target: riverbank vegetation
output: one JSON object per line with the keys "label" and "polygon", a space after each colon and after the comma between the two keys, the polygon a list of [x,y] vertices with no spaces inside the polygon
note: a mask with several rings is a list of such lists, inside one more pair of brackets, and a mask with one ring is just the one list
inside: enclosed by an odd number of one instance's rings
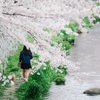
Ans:
{"label": "riverbank vegetation", "polygon": [[17,96],[19,100],[23,100],[23,99],[27,100],[27,99],[31,100],[35,99],[33,100],[42,100],[42,98],[44,95],[49,89],[51,85],[51,82],[55,81],[57,85],[58,84],[60,83],[61,85],[61,81],[63,84],[65,81],[64,77],[65,75],[66,67],[65,69],[63,68],[58,67],[60,68],[59,71],[61,72],[55,72],[55,69],[51,67],[49,63],[51,62],[49,61],[45,62],[46,65],[44,66],[45,65],[41,65],[40,69],[38,69],[36,73],[32,74],[32,72],[31,72],[28,82],[21,85],[19,89],[18,89],[16,93],[17,93],[16,97]]}
{"label": "riverbank vegetation", "polygon": [[11,51],[9,56],[7,58],[7,63],[6,61],[2,62],[2,66],[3,66],[2,70],[0,70],[0,98],[1,96],[1,99],[4,94],[3,93],[6,88],[12,85],[11,78],[12,80],[12,75],[15,74],[16,78],[22,77],[21,76],[20,72],[23,71],[19,68],[18,68],[17,64],[19,61],[18,57],[19,59],[19,54],[22,49],[22,45],[17,47],[19,48],[15,51]]}
{"label": "riverbank vegetation", "polygon": [[[17,96],[19,100],[21,100],[25,99],[25,100],[29,99],[32,100],[30,99],[42,98],[43,94],[45,94],[45,92],[47,92],[51,85],[51,82],[56,82],[56,84],[63,84],[65,83],[65,79],[64,77],[67,73],[67,69],[62,66],[58,66],[58,70],[55,69],[55,66],[53,69],[50,65],[50,61],[45,61],[43,65],[42,64],[38,70],[36,66],[38,64],[39,60],[39,55],[38,55],[35,53],[33,53],[33,55],[32,66],[33,66],[30,73],[29,80],[27,83],[22,84],[18,90],[17,89],[16,96]],[[19,47],[18,45],[18,49],[14,52],[14,50],[8,58],[7,66],[4,72],[3,76],[4,78],[4,74],[6,78],[9,75],[15,74],[16,78],[21,78],[22,80],[22,75],[21,75],[22,70],[21,68],[17,66],[17,64],[19,60],[18,58],[19,58],[20,51],[22,50],[23,46],[24,45],[20,45]],[[1,85],[0,92],[1,90],[0,94],[2,94],[3,97],[3,93],[5,89],[9,86],[6,81],[7,80],[9,80],[3,78],[0,82],[1,83],[6,82],[2,88],[2,84],[0,84]],[[10,83],[9,81],[8,83]],[[38,62],[35,62],[36,61]]]}

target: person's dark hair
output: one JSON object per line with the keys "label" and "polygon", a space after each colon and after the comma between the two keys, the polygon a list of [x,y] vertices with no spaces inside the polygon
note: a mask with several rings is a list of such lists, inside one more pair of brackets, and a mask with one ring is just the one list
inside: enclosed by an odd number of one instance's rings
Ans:
{"label": "person's dark hair", "polygon": [[24,45],[23,49],[25,57],[26,56],[28,55],[31,54],[30,48],[29,51],[25,45]]}

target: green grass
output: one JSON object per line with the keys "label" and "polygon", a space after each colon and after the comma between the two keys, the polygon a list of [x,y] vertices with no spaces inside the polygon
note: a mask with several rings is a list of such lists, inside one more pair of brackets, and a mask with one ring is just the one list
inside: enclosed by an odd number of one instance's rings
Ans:
{"label": "green grass", "polygon": [[[5,70],[4,69],[2,74],[7,77],[8,75],[12,75],[14,73],[16,77],[20,78],[21,76],[20,72],[22,72],[22,69],[17,66],[17,64],[19,61],[19,55],[22,49],[23,49],[23,45],[19,43],[18,42],[19,46],[18,49],[16,51],[12,51],[10,52],[10,56],[6,57],[8,58],[8,62],[6,64],[5,60],[3,63],[2,61],[2,64],[4,68],[7,64],[7,66]],[[0,83],[0,94],[1,98],[0,96],[1,99],[4,94],[4,90],[10,85],[6,84],[5,86],[2,86],[3,82],[1,80]]]}
{"label": "green grass", "polygon": [[84,17],[83,22],[87,24],[90,24],[90,22],[88,18],[89,17]]}
{"label": "green grass", "polygon": [[95,5],[100,6],[100,3],[99,2]]}
{"label": "green grass", "polygon": [[94,26],[92,25],[91,25],[89,20],[88,17],[84,17],[83,22],[87,25],[82,25],[82,27],[92,28]]}
{"label": "green grass", "polygon": [[88,25],[82,25],[82,27],[92,28],[94,26],[90,24],[86,24]]}
{"label": "green grass", "polygon": [[[58,34],[57,32],[57,36],[52,36],[52,39],[50,39],[54,42],[58,43],[58,45],[62,43],[62,49],[64,50],[69,50],[72,46],[72,40],[74,42],[76,38],[76,36],[75,35],[66,33],[66,30],[60,30],[60,34],[59,32]],[[65,25],[65,28],[69,28],[73,31],[71,32],[76,32],[77,31],[77,27],[79,27],[79,25],[76,21],[72,21],[72,23],[71,21],[69,25]],[[49,45],[53,46],[55,45],[51,44]],[[62,34],[63,32],[63,35],[60,35],[61,32]],[[66,49],[64,49],[64,48],[65,48]]]}
{"label": "green grass", "polygon": [[27,39],[26,40],[30,43],[34,43],[34,39],[30,36],[32,35],[27,34]]}
{"label": "green grass", "polygon": [[[46,61],[48,62],[45,62],[46,66],[42,65],[41,66],[39,70],[37,72],[32,75],[30,73],[29,80],[27,83],[22,84],[18,90],[16,91],[16,95],[18,99],[19,100],[43,100],[43,98],[42,98],[48,91],[51,85],[51,82],[55,81],[56,83],[57,81],[57,80],[61,83],[62,81],[65,82],[64,76],[66,75],[66,71],[65,73],[66,68],[62,67],[57,67],[63,71],[62,73],[58,72],[56,74],[55,69],[56,68],[52,69],[50,65],[50,61]],[[45,70],[43,69],[45,66],[46,68]],[[37,75],[37,73],[40,73],[40,75]]]}
{"label": "green grass", "polygon": [[5,89],[9,87],[8,84],[4,86],[2,86],[3,82],[0,81],[0,100],[4,100],[1,98],[5,95],[4,94]]}
{"label": "green grass", "polygon": [[42,30],[49,33],[50,33],[50,30],[46,28],[44,29]]}
{"label": "green grass", "polygon": [[63,42],[62,46],[63,50],[68,50],[73,46],[68,42]]}
{"label": "green grass", "polygon": [[22,44],[21,47],[20,45],[16,51],[12,51],[11,55],[8,57],[8,61],[5,74],[9,75],[10,73],[12,76],[13,72],[16,76],[16,77],[20,77],[20,72],[22,71],[20,67],[17,66],[17,64],[19,61],[19,57],[21,50],[22,52],[23,46]]}
{"label": "green grass", "polygon": [[2,62],[2,66],[5,67],[7,64],[7,68],[6,66],[5,70],[3,70],[3,74],[9,76],[7,75],[12,75],[13,73],[18,77],[20,77],[19,72],[20,74],[21,70],[17,65],[17,64],[19,61],[19,57],[21,50],[22,52],[23,47],[24,46],[20,44],[18,47],[19,48],[15,51],[10,51],[10,54],[7,58],[8,60],[9,61],[5,62],[6,61]]}
{"label": "green grass", "polygon": [[53,41],[59,44],[62,43],[64,37],[60,35],[56,35],[58,36],[54,36],[52,37],[52,41]]}
{"label": "green grass", "polygon": [[34,52],[33,53],[33,60],[38,60],[39,62],[39,55]]}
{"label": "green grass", "polygon": [[70,28],[74,33],[76,30],[76,28],[80,25],[75,21],[72,22],[68,25],[65,26],[65,28]]}
{"label": "green grass", "polygon": [[[50,39],[54,42],[58,43],[58,45],[62,43],[62,48],[61,49],[65,50],[69,50],[72,46],[73,45],[76,38],[77,37],[73,34],[68,34],[67,35],[66,30],[60,30],[60,33],[57,33],[57,36],[52,36],[52,39]],[[77,31],[77,27],[79,27],[79,25],[76,21],[72,21],[70,24],[65,26],[65,28],[69,28],[73,31],[71,32],[76,32]],[[49,45],[53,46],[55,45],[51,44]],[[64,35],[59,34],[61,33]]]}
{"label": "green grass", "polygon": [[96,16],[93,14],[92,15],[93,18],[94,16],[95,20],[93,20],[93,23],[96,24],[98,22],[100,22],[100,17]]}
{"label": "green grass", "polygon": [[53,43],[50,44],[52,48],[54,45]]}
{"label": "green grass", "polygon": [[[61,42],[62,44],[62,48],[60,48],[64,50],[68,50],[72,47],[72,43],[70,43],[76,39],[75,35],[71,34],[67,34],[65,30],[64,30],[59,31],[65,35],[60,35],[60,33],[57,34],[57,36],[53,36],[52,39],[52,41],[58,43],[58,46]],[[55,45],[50,45],[53,46]]]}

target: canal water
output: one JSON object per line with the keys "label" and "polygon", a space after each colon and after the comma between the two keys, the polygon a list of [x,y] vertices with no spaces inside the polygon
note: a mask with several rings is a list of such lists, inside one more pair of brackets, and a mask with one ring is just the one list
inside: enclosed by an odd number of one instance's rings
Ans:
{"label": "canal water", "polygon": [[72,72],[68,75],[64,78],[66,78],[66,82],[65,85],[55,85],[55,83],[52,83],[52,85],[50,89],[47,97],[45,97],[45,100],[100,100],[100,95],[93,96],[89,96],[85,94],[82,93],[87,89],[92,88],[96,88],[94,87],[100,88],[100,24],[96,24],[93,28],[89,30],[89,33],[84,33],[80,35],[79,36],[76,41],[76,46],[75,44],[71,50],[70,49],[70,54],[71,54],[68,59],[76,63],[77,63],[80,68],[79,71],[73,72]]}

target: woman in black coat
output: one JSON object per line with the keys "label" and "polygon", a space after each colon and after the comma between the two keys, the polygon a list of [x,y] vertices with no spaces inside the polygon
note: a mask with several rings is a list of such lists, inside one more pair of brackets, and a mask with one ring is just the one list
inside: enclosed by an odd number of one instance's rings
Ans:
{"label": "woman in black coat", "polygon": [[20,52],[19,61],[20,63],[21,61],[21,67],[23,70],[23,77],[24,81],[28,82],[29,72],[30,67],[31,69],[31,62],[30,61],[33,57],[32,53],[29,48],[29,51],[24,44],[23,50]]}

